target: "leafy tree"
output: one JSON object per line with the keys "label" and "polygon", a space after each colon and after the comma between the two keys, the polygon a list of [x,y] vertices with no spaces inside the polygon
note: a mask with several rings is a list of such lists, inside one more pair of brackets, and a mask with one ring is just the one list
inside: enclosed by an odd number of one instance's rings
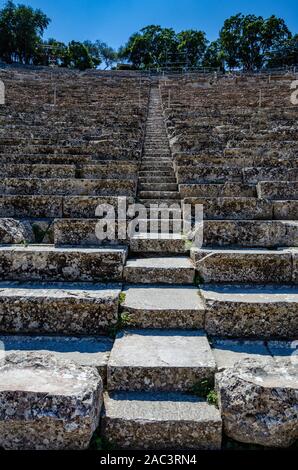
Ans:
{"label": "leafy tree", "polygon": [[101,63],[102,62],[100,50],[99,49],[97,43],[92,43],[92,42],[88,40],[83,42],[84,46],[87,48],[88,52],[92,59],[93,65],[95,67],[99,66]]}
{"label": "leafy tree", "polygon": [[29,64],[33,56],[36,46],[40,41],[44,31],[47,27],[50,21],[50,19],[40,10],[34,10],[30,7],[19,5],[15,10],[15,48],[17,56],[22,63]]}
{"label": "leafy tree", "polygon": [[12,1],[8,1],[5,6],[0,12],[0,54],[6,61],[11,62],[17,60],[22,63],[27,64],[31,63],[33,59],[37,45],[40,44],[44,31],[50,23],[50,19],[39,9],[34,10],[33,8],[23,5],[16,6]]}
{"label": "leafy tree", "polygon": [[267,19],[260,16],[250,15],[243,15],[239,13],[226,20],[223,27],[220,32],[220,41],[225,60],[230,68],[238,67],[242,67],[246,70],[251,70],[263,66],[266,61],[266,55],[273,49],[281,46],[286,41],[291,38],[291,34],[283,19],[278,18],[273,15]]}
{"label": "leafy tree", "polygon": [[144,28],[139,32],[132,35],[125,46],[122,51],[122,56],[138,68],[159,68],[166,65],[169,62],[175,62],[177,58],[177,53],[178,41],[174,30],[170,28],[162,28],[159,26],[151,25]]}
{"label": "leafy tree", "polygon": [[12,1],[8,1],[2,10],[0,10],[0,55],[6,62],[11,63],[13,59],[13,54],[15,49],[14,28],[14,20],[15,6]]}
{"label": "leafy tree", "polygon": [[48,65],[65,66],[69,65],[69,59],[70,61],[68,47],[62,42],[57,41],[52,38],[48,40],[41,42],[37,47],[34,54],[33,61],[34,65],[43,65],[50,66]]}
{"label": "leafy tree", "polygon": [[224,55],[222,51],[220,42],[221,41],[217,40],[210,43],[205,52],[202,64],[204,67],[217,68],[223,68]]}
{"label": "leafy tree", "polygon": [[67,64],[69,67],[74,68],[81,70],[85,70],[94,67],[94,62],[93,64],[92,58],[86,46],[82,43],[74,41],[71,41],[68,46],[68,57]]}
{"label": "leafy tree", "polygon": [[267,63],[269,67],[281,67],[286,65],[290,66],[291,65],[298,65],[298,33],[295,36],[288,40],[280,47],[272,51],[268,55],[268,61]]}
{"label": "leafy tree", "polygon": [[187,59],[188,64],[191,66],[197,66],[201,64],[207,45],[207,41],[205,33],[201,31],[190,30],[183,31],[177,34],[178,43],[178,52],[183,53]]}
{"label": "leafy tree", "polygon": [[117,62],[118,58],[117,53],[113,48],[109,46],[105,43],[100,41],[96,41],[96,45],[99,51],[99,55],[102,63],[103,61],[105,65],[105,69],[110,68]]}

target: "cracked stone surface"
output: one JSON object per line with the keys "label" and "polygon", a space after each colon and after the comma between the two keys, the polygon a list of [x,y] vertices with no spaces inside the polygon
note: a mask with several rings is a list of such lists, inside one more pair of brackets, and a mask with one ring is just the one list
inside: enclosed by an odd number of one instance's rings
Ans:
{"label": "cracked stone surface", "polygon": [[295,267],[292,260],[293,254],[293,250],[287,249],[270,250],[262,249],[215,249],[210,249],[206,248],[200,249],[195,248],[191,250],[191,258],[201,278],[207,283],[242,283],[265,284],[289,284],[293,281],[296,285],[298,281],[298,275],[295,281]]}
{"label": "cracked stone surface", "polygon": [[0,446],[6,449],[29,449],[34,450],[53,449],[82,449],[87,448],[92,435],[98,424],[102,401],[102,381],[96,369],[91,367],[81,366],[71,361],[59,360],[51,354],[40,355],[39,353],[23,352],[9,355],[0,361]]}
{"label": "cracked stone surface", "polygon": [[257,361],[246,359],[235,364],[235,366],[224,371],[216,374],[216,388],[220,396],[219,405],[223,421],[224,432],[230,437],[240,442],[257,444],[272,447],[290,447],[298,438],[298,367],[290,362],[282,364],[274,361],[262,365]]}

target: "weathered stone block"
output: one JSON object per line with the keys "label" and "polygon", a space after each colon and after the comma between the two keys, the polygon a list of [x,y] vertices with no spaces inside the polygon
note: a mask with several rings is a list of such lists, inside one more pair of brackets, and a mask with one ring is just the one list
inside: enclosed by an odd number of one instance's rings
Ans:
{"label": "weathered stone block", "polygon": [[105,385],[106,381],[106,372],[108,359],[113,345],[113,340],[105,336],[72,337],[70,336],[33,336],[5,335],[0,337],[0,341],[3,343],[5,355],[13,354],[23,352],[35,352],[41,355],[53,354],[58,359],[69,360],[83,366],[88,366],[95,367],[98,371]]}
{"label": "weathered stone block", "polygon": [[123,247],[103,248],[85,248],[65,247],[57,248],[50,245],[14,246],[9,245],[0,247],[0,279],[5,280],[28,280],[33,281],[37,280],[54,281],[118,281],[122,279],[123,266],[125,262],[127,254],[127,250]]}
{"label": "weathered stone block", "polygon": [[193,328],[204,328],[204,303],[197,288],[192,286],[174,286],[156,285],[137,285],[127,286],[123,291],[126,297],[122,307],[123,311],[129,315],[129,325],[140,328],[180,328],[184,329]]}
{"label": "weathered stone block", "polygon": [[30,224],[25,221],[20,221],[13,219],[4,218],[0,218],[0,244],[18,244],[24,242],[28,243],[29,242],[33,242],[34,238],[33,232]]}
{"label": "weathered stone block", "polygon": [[219,404],[223,421],[224,431],[228,436],[238,441],[272,447],[288,447],[298,439],[298,412],[297,408],[298,396],[298,381],[297,366],[290,364],[281,364],[270,361],[267,365],[249,360],[245,360],[216,375],[216,385],[220,398]]}
{"label": "weathered stone block", "polygon": [[194,280],[195,270],[193,265],[189,258],[183,257],[148,257],[144,258],[135,258],[128,259],[124,269],[123,277],[126,282],[133,283],[152,284],[150,283],[173,284],[192,284]]}
{"label": "weathered stone block", "polygon": [[279,181],[269,182],[259,182],[257,186],[258,198],[265,198],[275,200],[294,200],[298,199],[298,181]]}
{"label": "weathered stone block", "polygon": [[246,359],[252,359],[260,363],[274,361],[269,350],[264,341],[258,340],[236,339],[224,339],[217,337],[212,339],[212,352],[215,358],[218,372],[232,367],[241,360]]}
{"label": "weathered stone block", "polygon": [[113,394],[106,393],[104,397],[105,410],[102,420],[102,432],[104,437],[119,448],[142,449],[171,449],[180,450],[191,449],[214,450],[221,448],[221,418],[218,410],[204,401],[190,395],[180,393],[118,392]]}
{"label": "weathered stone block", "polygon": [[212,382],[215,370],[215,363],[206,335],[200,331],[162,330],[131,330],[119,334],[115,342],[109,359],[107,381],[109,390],[147,391],[151,390],[168,391],[189,391],[197,383],[206,379]]}
{"label": "weathered stone block", "polygon": [[283,200],[285,201],[273,201],[273,211],[274,219],[281,220],[294,220],[292,221],[298,220],[298,200],[291,200],[287,201]]}
{"label": "weathered stone block", "polygon": [[[292,283],[292,255],[291,250],[283,249],[278,250],[252,249],[211,249],[206,248],[200,249],[193,248],[191,251],[191,257],[200,276],[204,282],[221,283],[246,283],[261,284]],[[294,283],[298,283],[298,269],[297,272],[297,279]]]}
{"label": "weathered stone block", "polygon": [[192,197],[256,197],[256,191],[255,186],[251,185],[244,185],[240,183],[212,183],[206,184],[202,183],[200,184],[179,184],[179,190],[181,198]]}
{"label": "weathered stone block", "polygon": [[257,247],[264,247],[268,248],[282,246],[287,247],[293,247],[298,246],[298,222],[290,221],[278,221],[238,220],[234,221],[228,220],[204,220],[204,246],[242,246],[250,248]]}
{"label": "weathered stone block", "polygon": [[118,318],[118,300],[121,289],[120,285],[113,285],[74,283],[24,283],[0,282],[0,331],[9,333],[68,334],[91,334],[95,335],[107,330],[112,325],[116,323]]}
{"label": "weathered stone block", "polygon": [[167,233],[151,233],[142,233],[136,234],[130,238],[130,248],[132,252],[137,253],[153,253],[182,254],[186,253],[189,249],[184,238],[181,234],[173,233],[165,234]]}
{"label": "weathered stone block", "polygon": [[203,204],[203,211],[204,219],[219,220],[227,219],[228,220],[258,220],[260,219],[269,220],[273,218],[272,202],[255,198],[219,198],[213,197],[215,198],[184,198],[184,204],[191,204],[194,209],[196,204]]}
{"label": "weathered stone block", "polygon": [[102,381],[96,369],[91,367],[81,366],[71,361],[59,360],[51,354],[43,355],[36,353],[20,353],[9,355],[0,361],[0,446],[6,449],[13,449],[22,450],[27,449],[36,450],[83,449],[87,448],[93,433],[98,425],[102,401]]}
{"label": "weathered stone block", "polygon": [[47,218],[62,217],[62,197],[52,195],[48,196],[44,195],[39,196],[37,195],[33,196],[19,195],[16,196],[12,195],[0,195],[0,217],[29,218]]}
{"label": "weathered stone block", "polygon": [[209,334],[230,337],[276,338],[290,338],[298,335],[298,289],[294,286],[282,286],[220,285],[205,285],[201,287],[201,292],[206,302],[205,329]]}

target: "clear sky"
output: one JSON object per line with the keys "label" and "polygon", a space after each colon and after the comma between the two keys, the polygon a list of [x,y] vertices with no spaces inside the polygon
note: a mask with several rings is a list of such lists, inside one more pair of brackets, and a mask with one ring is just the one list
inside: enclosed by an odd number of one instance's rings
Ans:
{"label": "clear sky", "polygon": [[[106,42],[113,47],[117,48],[126,42],[130,34],[149,24],[158,24],[164,27],[172,27],[177,31],[191,28],[204,30],[209,40],[217,39],[218,32],[226,18],[236,13],[241,12],[246,14],[251,13],[267,17],[273,14],[284,18],[291,32],[298,33],[298,0],[15,0],[15,3],[28,4],[35,8],[40,8],[53,20],[45,34],[45,38],[54,37],[58,40],[67,42],[73,39],[80,41],[87,39],[94,40],[99,39]],[[5,1],[0,0],[0,7],[4,5]]]}

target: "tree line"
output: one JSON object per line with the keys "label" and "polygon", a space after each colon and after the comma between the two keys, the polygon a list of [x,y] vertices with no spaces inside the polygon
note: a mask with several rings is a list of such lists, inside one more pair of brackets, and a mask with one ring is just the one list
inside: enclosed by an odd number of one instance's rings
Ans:
{"label": "tree line", "polygon": [[264,67],[279,67],[287,65],[298,65],[298,35],[291,32],[283,19],[273,15],[266,19],[261,16],[237,14],[230,17],[224,23],[217,40],[209,42],[204,31],[190,29],[176,33],[173,28],[163,28],[157,25],[150,25],[131,35],[127,42],[116,51],[100,40],[93,42],[87,40],[83,42],[71,41],[67,44],[53,39],[43,40],[44,33],[51,21],[49,17],[39,9],[34,9],[28,6],[15,4],[10,0],[0,11],[0,59],[4,62],[39,65],[53,65],[83,70],[98,67],[109,68],[147,70],[152,69],[162,70],[168,68],[180,70],[189,70],[200,67],[223,69],[241,69],[250,71]]}

